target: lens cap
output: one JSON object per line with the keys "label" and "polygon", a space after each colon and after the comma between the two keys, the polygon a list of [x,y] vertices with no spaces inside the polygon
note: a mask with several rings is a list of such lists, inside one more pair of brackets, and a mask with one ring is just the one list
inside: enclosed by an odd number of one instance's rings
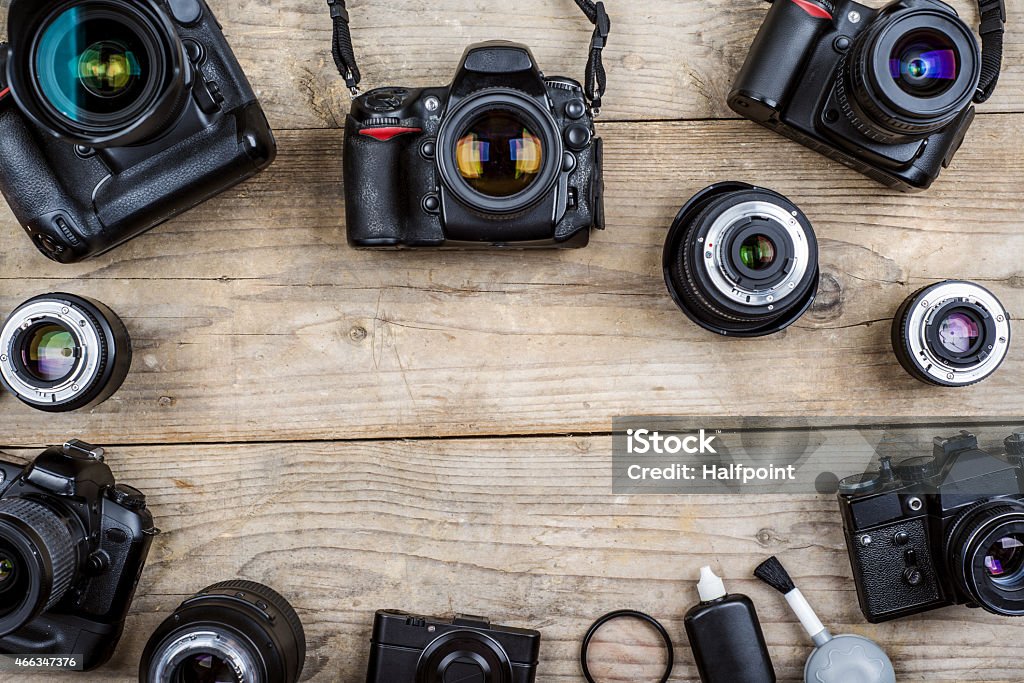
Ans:
{"label": "lens cap", "polygon": [[780,331],[795,322],[812,304],[819,284],[818,245],[812,226],[804,214],[785,197],[773,191],[738,182],[726,182],[710,186],[697,194],[681,209],[669,231],[663,253],[663,271],[667,287],[674,301],[691,320],[707,330],[726,336],[753,337],[768,335]]}

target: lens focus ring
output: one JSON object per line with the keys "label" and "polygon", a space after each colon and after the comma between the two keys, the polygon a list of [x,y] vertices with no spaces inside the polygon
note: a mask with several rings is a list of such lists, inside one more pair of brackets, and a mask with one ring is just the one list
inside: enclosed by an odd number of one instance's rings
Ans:
{"label": "lens focus ring", "polygon": [[0,501],[0,535],[18,534],[34,548],[43,567],[43,581],[39,598],[43,603],[36,611],[44,611],[56,605],[64,596],[74,579],[76,567],[75,544],[69,528],[53,510],[43,504],[23,498],[7,498]]}

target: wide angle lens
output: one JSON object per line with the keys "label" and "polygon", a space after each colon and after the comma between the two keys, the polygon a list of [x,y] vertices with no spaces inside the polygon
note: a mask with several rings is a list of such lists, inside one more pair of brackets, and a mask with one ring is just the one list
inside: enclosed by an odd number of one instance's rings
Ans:
{"label": "wide angle lens", "polygon": [[302,671],[306,652],[305,636],[300,620],[291,605],[280,595],[268,587],[248,581],[230,581],[210,586],[182,603],[174,613],[159,626],[145,647],[139,670],[139,683],[297,683]]}
{"label": "wide angle lens", "polygon": [[524,191],[535,181],[540,173],[544,156],[543,144],[537,133],[514,112],[497,110],[484,113],[472,120],[456,143],[456,160],[459,173],[469,186],[482,194],[492,197],[508,197]]}
{"label": "wide angle lens", "polygon": [[75,543],[68,526],[55,511],[43,504],[29,499],[12,497],[0,500],[0,638],[19,629],[42,612],[52,607],[62,599],[72,584],[77,566]]}
{"label": "wide angle lens", "polygon": [[915,378],[930,384],[953,387],[970,385],[989,377],[1000,366],[1008,351],[1011,337],[1009,315],[997,298],[985,288],[970,282],[948,281],[926,286],[905,299],[894,317],[891,333],[894,352],[901,365]]}
{"label": "wide angle lens", "polygon": [[162,59],[158,42],[150,29],[131,16],[116,11],[103,2],[84,2],[71,7],[56,16],[41,32],[35,52],[34,67],[39,88],[46,101],[59,113],[76,124],[107,127],[129,122],[147,108],[159,93],[162,76]]}
{"label": "wide angle lens", "polygon": [[861,133],[878,142],[892,144],[919,139],[937,131],[954,121],[971,102],[981,77],[981,53],[972,30],[953,13],[936,8],[910,8],[881,15],[878,20],[857,36],[837,75],[836,94],[840,105],[850,121]]}
{"label": "wide angle lens", "polygon": [[53,294],[33,298],[16,309],[0,329],[0,382],[24,403],[44,411],[63,412],[95,405],[107,399],[120,387],[127,375],[131,361],[131,341],[123,323],[109,308],[93,300],[66,294]]}
{"label": "wide angle lens", "polygon": [[663,268],[666,284],[674,300],[689,318],[704,328],[722,335],[753,337],[777,332],[791,325],[810,307],[816,293],[819,279],[817,241],[811,224],[800,210],[781,194],[742,183],[731,182],[714,185],[700,192],[683,207],[668,233],[663,254]]}

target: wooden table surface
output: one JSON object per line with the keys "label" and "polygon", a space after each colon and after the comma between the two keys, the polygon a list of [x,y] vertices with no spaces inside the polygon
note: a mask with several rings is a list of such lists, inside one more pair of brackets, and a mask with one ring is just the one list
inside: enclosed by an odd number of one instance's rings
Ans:
{"label": "wooden table surface", "polygon": [[[665,620],[678,644],[674,682],[697,680],[680,619],[696,598],[694,582],[702,563],[720,567],[731,589],[755,598],[781,681],[799,681],[809,645],[781,598],[748,577],[759,560],[778,552],[833,630],[867,634],[887,646],[902,681],[1020,681],[1024,623],[957,607],[882,626],[867,626],[858,610],[836,504],[832,496],[774,497],[613,496],[611,489],[611,419],[630,414],[728,415],[1020,415],[1024,352],[1017,345],[998,374],[975,388],[946,390],[919,385],[897,365],[887,340],[892,313],[911,290],[943,278],[971,279],[991,288],[1011,311],[1024,312],[1024,39],[1024,0],[1008,0],[1009,28],[1001,84],[979,115],[954,163],[927,194],[900,195],[730,113],[724,98],[767,8],[755,0],[607,2],[615,24],[608,49],[609,91],[598,128],[606,143],[608,227],[584,251],[520,253],[363,253],[345,244],[340,153],[348,96],[329,57],[330,19],[321,0],[213,0],[213,5],[278,134],[280,160],[252,181],[98,259],[74,266],[54,265],[35,252],[5,205],[0,210],[0,311],[6,312],[31,295],[61,290],[99,298],[122,315],[134,339],[134,371],[113,399],[89,412],[50,416],[0,395],[0,444],[20,458],[74,435],[109,447],[108,461],[122,480],[146,491],[160,528],[118,654],[102,671],[67,680],[133,681],[145,639],[182,598],[212,582],[237,577],[269,583],[295,602],[309,635],[304,681],[362,681],[374,609],[396,608],[432,614],[467,612],[544,632],[540,682],[579,682],[578,642],[592,619],[613,608],[642,608]],[[726,179],[754,182],[785,193],[809,215],[821,242],[822,288],[812,311],[785,333],[752,342],[717,338],[689,323],[667,296],[659,268],[666,229],[680,206],[703,186]],[[570,0],[350,0],[365,85],[437,85],[449,81],[466,44],[505,37],[530,44],[546,73],[581,77],[591,28]],[[643,634],[621,631],[603,653],[617,681],[649,681],[651,650],[625,647]],[[955,0],[956,9],[972,24],[978,11],[968,0]]]}

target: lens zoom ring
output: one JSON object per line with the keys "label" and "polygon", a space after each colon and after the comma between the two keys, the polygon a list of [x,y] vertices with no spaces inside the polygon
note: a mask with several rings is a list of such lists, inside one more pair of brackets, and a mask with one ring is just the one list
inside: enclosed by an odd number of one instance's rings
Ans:
{"label": "lens zoom ring", "polygon": [[[849,68],[849,59],[844,56],[837,71],[836,88],[836,98],[843,114],[858,132],[872,140],[884,144],[888,144],[894,141],[893,136],[881,133],[874,127],[864,122],[850,99],[846,81],[848,77],[856,81],[860,70]],[[862,82],[855,82],[853,88],[857,93],[859,85],[859,91],[863,92]]]}
{"label": "lens zoom ring", "polygon": [[243,580],[232,580],[215,584],[204,590],[213,591],[225,589],[251,593],[263,599],[280,613],[289,625],[295,638],[298,651],[298,664],[301,671],[306,655],[306,641],[303,627],[300,619],[293,607],[284,597],[269,587],[259,583]]}
{"label": "lens zoom ring", "polygon": [[23,498],[9,498],[0,500],[0,517],[13,518],[30,527],[37,535],[43,547],[39,549],[46,553],[52,575],[48,603],[44,606],[43,611],[50,609],[60,601],[70,587],[75,575],[75,543],[67,526],[56,513],[45,505]]}

